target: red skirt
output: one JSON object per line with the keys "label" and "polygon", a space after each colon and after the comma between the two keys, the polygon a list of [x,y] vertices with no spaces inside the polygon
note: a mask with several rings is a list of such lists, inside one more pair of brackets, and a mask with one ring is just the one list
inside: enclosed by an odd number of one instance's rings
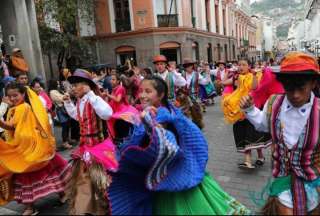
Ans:
{"label": "red skirt", "polygon": [[66,160],[65,160],[57,153],[54,158],[50,161],[48,165],[42,169],[34,172],[18,174],[15,174],[13,180],[13,187],[14,198],[18,203],[29,204],[52,193],[57,193],[64,192],[66,186],[71,176],[71,170]]}

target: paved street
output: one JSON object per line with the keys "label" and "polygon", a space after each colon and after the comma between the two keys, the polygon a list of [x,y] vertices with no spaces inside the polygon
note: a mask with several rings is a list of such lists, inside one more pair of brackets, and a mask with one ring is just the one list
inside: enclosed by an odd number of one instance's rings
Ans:
{"label": "paved street", "polygon": [[[266,183],[271,173],[270,166],[270,154],[268,153],[266,158],[268,159],[266,165],[263,167],[253,171],[249,171],[239,170],[236,164],[242,162],[243,156],[235,152],[235,147],[232,132],[232,127],[225,124],[223,118],[223,116],[220,110],[220,104],[215,104],[217,105],[208,108],[205,117],[206,128],[205,129],[205,133],[209,141],[210,156],[208,166],[208,170],[212,175],[221,185],[224,189],[226,191],[248,207],[253,210],[257,210],[257,207],[253,203],[249,197],[249,191],[260,191]],[[57,196],[55,195],[47,198],[36,203],[36,207],[39,209],[41,214],[66,214],[67,205],[57,207]],[[0,208],[0,214],[17,214],[22,212],[24,206],[18,205],[14,202],[13,202],[3,208]],[[68,155],[68,152],[60,152],[64,155]]]}

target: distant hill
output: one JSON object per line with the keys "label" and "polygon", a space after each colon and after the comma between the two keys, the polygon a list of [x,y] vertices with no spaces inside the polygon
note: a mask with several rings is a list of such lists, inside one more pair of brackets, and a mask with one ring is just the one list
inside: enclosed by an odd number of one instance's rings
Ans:
{"label": "distant hill", "polygon": [[271,17],[273,18],[275,27],[276,27],[277,37],[282,38],[287,38],[289,28],[293,20],[303,18],[304,0],[261,0],[255,2],[251,4],[252,14],[260,15],[260,14]]}

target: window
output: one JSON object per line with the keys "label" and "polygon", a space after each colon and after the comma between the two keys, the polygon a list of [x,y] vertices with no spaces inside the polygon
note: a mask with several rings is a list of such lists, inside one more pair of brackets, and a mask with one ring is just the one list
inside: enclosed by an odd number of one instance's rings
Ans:
{"label": "window", "polygon": [[178,17],[176,4],[176,0],[157,0],[156,3],[156,11],[158,22],[158,27],[177,27],[178,25]]}
{"label": "window", "polygon": [[129,2],[128,0],[114,0],[115,21],[117,32],[130,31],[131,29],[130,17]]}
{"label": "window", "polygon": [[170,14],[177,14],[176,0],[157,0],[156,3],[156,13],[157,15]]}

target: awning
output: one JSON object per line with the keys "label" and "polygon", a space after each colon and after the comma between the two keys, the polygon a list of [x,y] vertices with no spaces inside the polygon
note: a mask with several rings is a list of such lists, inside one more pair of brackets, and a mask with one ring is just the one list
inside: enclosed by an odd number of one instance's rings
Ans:
{"label": "awning", "polygon": [[166,42],[161,44],[160,45],[160,49],[173,49],[180,48],[180,44],[176,42]]}
{"label": "awning", "polygon": [[122,46],[117,48],[116,49],[116,53],[133,52],[135,51],[135,48],[131,46]]}

